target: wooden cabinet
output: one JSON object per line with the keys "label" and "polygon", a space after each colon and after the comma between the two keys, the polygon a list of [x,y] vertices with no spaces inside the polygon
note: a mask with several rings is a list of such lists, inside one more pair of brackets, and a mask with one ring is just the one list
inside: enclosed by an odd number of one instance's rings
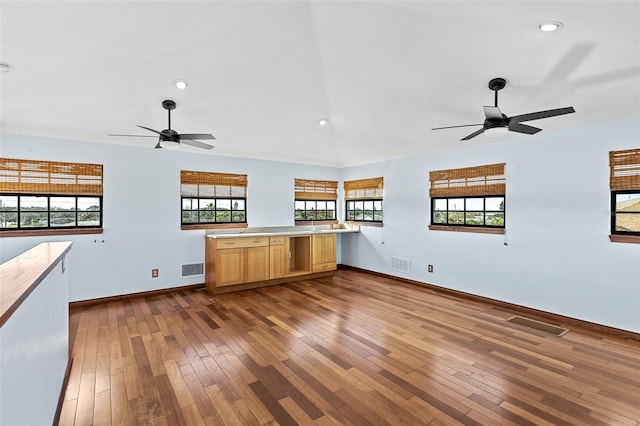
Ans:
{"label": "wooden cabinet", "polygon": [[245,248],[245,278],[244,282],[254,282],[268,280],[269,278],[269,246],[263,246],[259,247]]}
{"label": "wooden cabinet", "polygon": [[216,260],[216,268],[218,272],[216,278],[216,286],[223,286],[243,283],[245,275],[245,248],[233,248],[231,249],[222,249],[216,250],[215,258]]}
{"label": "wooden cabinet", "polygon": [[206,265],[205,278],[207,287],[211,292],[217,287],[227,286],[251,282],[269,280],[269,237],[243,237],[241,238],[217,239],[207,238],[205,250]]}
{"label": "wooden cabinet", "polygon": [[288,244],[285,244],[285,237],[281,236],[277,237],[270,237],[270,269],[269,273],[270,279],[280,278],[287,275],[288,255],[289,251]]}
{"label": "wooden cabinet", "polygon": [[336,234],[332,233],[325,234],[317,234],[313,235],[312,259],[313,258],[312,272],[317,272],[332,271],[337,269],[336,258]]}
{"label": "wooden cabinet", "polygon": [[271,237],[270,244],[270,279],[307,274],[312,273],[311,260],[311,247],[310,236],[283,236],[281,237]]}
{"label": "wooden cabinet", "polygon": [[206,238],[205,255],[205,282],[207,287],[212,293],[219,287],[232,286],[249,283],[264,283],[271,280],[275,282],[286,282],[288,278],[322,272],[332,271],[336,269],[336,235],[332,233],[327,234],[274,236],[221,238]]}

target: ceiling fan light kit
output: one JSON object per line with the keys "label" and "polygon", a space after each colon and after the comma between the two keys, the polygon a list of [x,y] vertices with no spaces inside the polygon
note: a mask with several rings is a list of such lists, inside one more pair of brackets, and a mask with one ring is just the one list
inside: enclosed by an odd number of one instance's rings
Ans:
{"label": "ceiling fan light kit", "polygon": [[157,144],[159,144],[159,148],[165,149],[174,150],[178,149],[180,143],[170,140],[162,140]]}
{"label": "ceiling fan light kit", "polygon": [[482,126],[482,128],[472,133],[461,139],[462,141],[469,140],[483,133],[487,136],[499,136],[508,133],[509,131],[532,135],[541,131],[542,129],[521,123],[575,112],[574,107],[567,107],[541,111],[509,117],[502,113],[498,107],[498,91],[502,90],[506,85],[506,80],[503,78],[494,78],[488,82],[488,88],[494,92],[494,106],[484,106],[485,121],[481,124],[472,124],[432,128],[432,130],[439,130],[463,127]]}
{"label": "ceiling fan light kit", "polygon": [[[198,140],[215,140],[214,136],[210,134],[202,134],[198,133],[182,134],[177,132],[171,128],[171,111],[176,108],[176,103],[172,100],[165,100],[162,102],[162,106],[168,113],[168,128],[160,131],[147,127],[139,125],[137,127],[147,130],[158,135],[159,140],[155,147],[157,149],[177,149],[181,143],[203,149],[211,150],[214,146],[200,141]],[[156,136],[114,134],[110,134],[110,136],[141,137],[154,137]]]}
{"label": "ceiling fan light kit", "polygon": [[508,134],[508,127],[499,126],[497,127],[490,128],[486,129],[483,133],[483,136],[490,138],[497,138],[502,137]]}

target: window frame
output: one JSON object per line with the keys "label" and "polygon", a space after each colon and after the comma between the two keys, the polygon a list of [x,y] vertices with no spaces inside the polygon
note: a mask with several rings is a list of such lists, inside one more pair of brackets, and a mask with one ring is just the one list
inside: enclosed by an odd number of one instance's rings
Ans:
{"label": "window frame", "polygon": [[[315,224],[338,224],[337,215],[337,199],[317,199],[295,198],[294,203],[294,221],[296,226]],[[308,219],[306,213],[311,210],[308,210],[306,205],[308,202],[312,202],[316,203],[316,207],[318,202],[333,203],[334,209],[325,208],[323,211],[326,213],[332,211],[333,213],[333,218],[331,219],[323,218],[325,219]],[[298,202],[305,202],[305,209],[300,211],[304,212],[305,219],[297,219],[297,214],[299,210],[295,207]],[[316,208],[314,211],[317,213],[318,209]]]}
{"label": "window frame", "polygon": [[[338,215],[337,191],[338,181],[330,180],[323,180],[300,178],[294,178],[294,201],[293,205],[294,225],[299,226],[322,224],[338,224]],[[309,219],[307,203],[312,202],[316,203],[316,208],[318,202],[333,203],[333,209],[324,208],[325,213],[333,211],[333,219],[316,219],[318,218]],[[298,219],[298,213],[297,204],[301,202],[305,203],[305,207],[302,211],[304,212],[304,219]],[[312,210],[318,212],[317,208]]]}
{"label": "window frame", "polygon": [[[375,226],[380,227],[384,226],[384,177],[361,179],[344,181],[344,222],[351,223],[360,226]],[[364,206],[364,202],[373,202],[372,215],[372,220],[358,219],[349,219],[349,212],[358,210],[353,209],[349,209],[349,202],[363,202],[363,212],[365,211]],[[382,208],[378,210],[375,209],[375,202],[380,202]],[[376,220],[375,211],[380,212],[381,220]]]}
{"label": "window frame", "polygon": [[[358,223],[365,224],[373,224],[371,225],[379,224],[383,224],[384,216],[384,208],[383,199],[377,198],[365,198],[361,199],[351,199],[345,200],[345,221]],[[371,209],[372,215],[372,220],[362,219],[349,219],[349,212],[354,211],[352,212],[358,211],[355,209],[349,209],[349,203],[362,203],[363,205],[362,211],[364,217],[364,212],[368,211],[370,210],[365,210],[364,205],[365,202],[373,202],[373,208]],[[375,220],[376,214],[377,211],[381,212],[382,219],[378,220]],[[382,209],[378,210],[375,207],[375,202],[380,202],[382,206]]]}
{"label": "window frame", "polygon": [[640,238],[640,230],[636,231],[620,231],[616,230],[616,219],[620,213],[620,215],[636,215],[640,218],[640,211],[636,212],[626,212],[617,210],[616,201],[617,195],[626,194],[636,194],[640,196],[640,190],[635,190],[623,190],[611,191],[611,235],[621,236],[636,237]]}
{"label": "window frame", "polygon": [[[238,225],[240,226],[247,225],[247,197],[201,197],[181,196],[181,226],[183,227],[193,225],[193,226],[222,225]],[[198,216],[198,222],[184,222],[184,212],[197,212]],[[198,209],[184,209],[184,199],[198,200]],[[204,209],[200,208],[200,200],[215,200],[216,206],[212,209]],[[214,218],[217,220],[211,221],[199,221],[202,212],[213,212]],[[228,200],[231,207],[229,210],[217,210],[217,203],[221,200]],[[230,212],[229,216],[230,220],[228,221],[218,221],[217,219],[219,211]],[[244,221],[233,221],[233,212],[244,211]],[[243,201],[244,205],[244,209],[240,210],[234,210],[234,201]]]}
{"label": "window frame", "polygon": [[631,148],[633,149],[618,150],[609,152],[609,160],[610,176],[609,180],[610,192],[610,213],[611,217],[609,238],[611,242],[616,242],[640,244],[640,233],[620,231],[616,231],[615,226],[617,214],[630,214],[628,213],[621,213],[616,211],[616,195],[627,193],[640,193],[640,148]]}
{"label": "window frame", "polygon": [[[98,234],[103,233],[104,213],[103,180],[103,165],[91,163],[61,162],[42,160],[18,159],[2,157],[0,161],[0,195],[12,197],[17,197],[16,203],[16,210],[3,210],[3,213],[15,212],[17,219],[15,228],[0,227],[0,237],[46,236],[51,235]],[[21,227],[22,197],[46,197],[46,209],[38,211],[47,215],[47,226]],[[51,199],[56,197],[65,198],[75,198],[75,207],[74,211],[75,226],[51,226],[51,214],[57,212],[51,208]],[[98,199],[99,207],[99,225],[78,225],[78,214],[83,211],[78,209],[78,201],[82,198]]]}
{"label": "window frame", "polygon": [[[506,197],[503,195],[475,195],[471,196],[431,197],[431,215],[430,222],[431,226],[436,226],[459,227],[499,229],[505,230],[506,218]],[[486,205],[486,198],[502,198],[503,210],[487,210]],[[486,223],[487,213],[501,213],[503,218],[503,225],[489,225]],[[467,213],[472,213],[474,212],[483,213],[483,224],[467,224]],[[474,209],[467,210],[467,199],[483,199],[483,206],[482,210]],[[462,210],[449,210],[448,200],[463,199],[464,203]],[[452,212],[458,212],[463,215],[464,223],[448,223],[449,219],[449,214]],[[444,212],[447,219],[447,223],[441,223],[433,221],[437,212]],[[435,210],[435,205],[437,200],[447,200],[447,210]]]}
{"label": "window frame", "polygon": [[[236,228],[248,228],[248,198],[247,194],[248,180],[246,174],[237,174],[203,171],[180,170],[180,222],[182,230]],[[216,212],[214,221],[200,221],[201,211],[211,212],[211,209],[200,209],[200,200],[215,200],[216,206],[212,211]],[[217,221],[217,212],[223,210],[217,210],[218,200],[229,200],[230,208],[229,221]],[[239,211],[244,211],[244,221],[233,222],[233,200],[244,201],[244,209]],[[198,212],[198,222],[184,222],[184,212]],[[197,200],[198,209],[184,209],[184,199]]]}
{"label": "window frame", "polygon": [[[429,192],[430,202],[428,230],[502,234],[506,233],[506,190],[505,163],[492,164],[453,169],[430,171],[429,176],[430,187]],[[489,212],[500,212],[503,216],[503,224],[499,226],[466,224],[466,215],[463,223],[449,224],[434,223],[435,213],[435,199],[465,199],[463,213],[467,213],[466,208],[466,198],[483,198],[483,213],[486,218],[486,198],[503,198],[503,211],[490,210]],[[447,223],[449,219],[449,211],[447,206]],[[479,210],[468,210],[471,212]]]}
{"label": "window frame", "polygon": [[[102,229],[103,211],[103,197],[95,195],[49,194],[15,193],[10,193],[2,192],[1,196],[17,197],[17,205],[16,210],[3,210],[0,206],[0,214],[7,213],[15,213],[17,216],[16,228],[7,228],[0,226],[0,233],[43,231],[53,231],[90,230]],[[44,213],[47,217],[47,226],[21,227],[21,213],[28,212],[22,208],[21,197],[42,197],[47,199],[47,205],[45,210],[28,211],[31,212]],[[51,213],[56,213],[61,212],[74,213],[76,226],[51,226]],[[59,211],[51,209],[51,198],[75,198],[75,210],[65,210]],[[83,212],[95,212],[99,213],[99,225],[78,225],[78,215]],[[78,198],[98,198],[99,210],[78,210]]]}

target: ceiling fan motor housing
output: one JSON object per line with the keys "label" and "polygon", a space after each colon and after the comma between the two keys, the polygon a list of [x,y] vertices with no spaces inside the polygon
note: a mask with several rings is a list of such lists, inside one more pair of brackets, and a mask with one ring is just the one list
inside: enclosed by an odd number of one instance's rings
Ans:
{"label": "ceiling fan motor housing", "polygon": [[162,141],[172,141],[179,142],[179,134],[175,131],[171,129],[164,129],[166,130],[162,130],[160,137],[161,142]]}

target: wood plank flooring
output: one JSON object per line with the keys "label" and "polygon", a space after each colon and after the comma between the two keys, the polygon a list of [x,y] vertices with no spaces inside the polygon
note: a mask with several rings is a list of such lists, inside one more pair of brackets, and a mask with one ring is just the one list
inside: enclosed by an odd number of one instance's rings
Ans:
{"label": "wood plank flooring", "polygon": [[640,421],[640,343],[573,329],[562,338],[505,321],[514,314],[488,305],[446,297],[420,287],[355,271],[336,271],[335,276],[214,296],[202,289],[120,301],[72,310],[70,319],[73,363],[61,415],[60,425],[427,425],[638,425]]}

